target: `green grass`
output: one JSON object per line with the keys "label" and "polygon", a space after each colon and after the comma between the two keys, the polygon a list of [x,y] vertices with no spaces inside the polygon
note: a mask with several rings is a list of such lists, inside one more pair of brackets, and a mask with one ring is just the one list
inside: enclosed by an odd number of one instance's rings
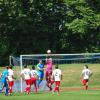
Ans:
{"label": "green grass", "polygon": [[[77,87],[81,86],[81,83],[80,76],[83,69],[84,64],[68,64],[64,65],[61,65],[60,67],[62,71],[63,75],[63,80],[61,86],[64,87]],[[88,64],[89,68],[92,70],[93,74],[94,75],[90,78],[89,83],[90,86],[99,86],[100,88],[100,77],[99,79],[100,75],[100,64]]]}
{"label": "green grass", "polygon": [[61,92],[61,94],[60,95],[44,92],[42,92],[37,94],[33,94],[33,93],[28,95],[22,94],[13,94],[13,96],[9,96],[7,97],[3,95],[5,94],[0,94],[0,100],[100,100],[100,91],[67,91],[65,92]]}

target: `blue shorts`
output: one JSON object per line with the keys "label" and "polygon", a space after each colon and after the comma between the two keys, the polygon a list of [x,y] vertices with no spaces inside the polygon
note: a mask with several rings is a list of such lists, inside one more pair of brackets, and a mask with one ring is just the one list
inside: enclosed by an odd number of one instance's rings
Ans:
{"label": "blue shorts", "polygon": [[6,82],[2,82],[2,86],[7,88],[8,87],[8,83],[5,81]]}
{"label": "blue shorts", "polygon": [[38,74],[39,78],[44,78],[44,71],[40,71],[39,69]]}

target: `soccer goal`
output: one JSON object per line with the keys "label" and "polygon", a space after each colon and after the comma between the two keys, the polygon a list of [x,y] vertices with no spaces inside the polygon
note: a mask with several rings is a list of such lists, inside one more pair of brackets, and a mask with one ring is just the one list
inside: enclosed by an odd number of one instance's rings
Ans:
{"label": "soccer goal", "polygon": [[[28,65],[28,66],[31,70],[31,66],[34,65],[36,66],[37,65],[39,60],[41,59],[43,62],[45,66],[46,64],[46,60],[47,54],[34,54],[32,55],[20,55],[20,57],[16,57],[12,56],[9,57],[9,63],[13,65],[14,65],[15,77],[16,75],[17,79],[15,83],[14,89],[17,91],[19,91],[23,92],[25,87],[25,84],[20,77],[21,70],[22,70],[24,65]],[[53,62],[53,65],[58,64],[60,65],[73,64],[79,63],[82,64],[80,63],[89,64],[87,63],[91,64],[96,63],[100,63],[100,53],[83,53],[79,54],[52,54],[48,55],[52,58]],[[45,90],[47,89],[45,84],[44,87],[42,84],[41,90]]]}

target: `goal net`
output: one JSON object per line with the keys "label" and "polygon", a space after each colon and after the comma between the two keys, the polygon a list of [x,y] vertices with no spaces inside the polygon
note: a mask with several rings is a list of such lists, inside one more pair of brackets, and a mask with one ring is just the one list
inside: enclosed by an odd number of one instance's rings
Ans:
{"label": "goal net", "polygon": [[[25,82],[21,80],[23,79],[20,78],[21,69],[22,70],[24,65],[28,65],[28,66],[31,70],[32,65],[36,65],[35,66],[37,65],[39,60],[41,59],[43,62],[46,68],[46,60],[47,54],[35,54],[33,55],[20,55],[20,57],[18,57],[10,56],[9,59],[10,64],[14,65],[14,69],[15,77],[17,77],[17,80],[15,80],[15,84],[13,89],[15,90],[13,91],[22,91],[20,92],[24,91],[25,87]],[[52,54],[48,55],[52,58],[53,62],[53,65],[58,64],[62,65],[67,64],[77,64],[75,63],[79,64],[77,63],[84,64],[82,63],[87,64],[89,64],[100,63],[100,53],[83,53],[81,54]],[[45,78],[44,80],[41,84],[40,90],[44,90],[43,91],[48,89],[46,86]]]}

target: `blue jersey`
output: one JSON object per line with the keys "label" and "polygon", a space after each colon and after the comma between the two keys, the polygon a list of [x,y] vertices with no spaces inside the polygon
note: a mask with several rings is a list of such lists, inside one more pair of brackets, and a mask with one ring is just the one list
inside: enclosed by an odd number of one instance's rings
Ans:
{"label": "blue jersey", "polygon": [[37,66],[43,70],[38,70],[38,76],[41,78],[45,77],[44,76],[44,65],[40,63],[37,65]]}
{"label": "blue jersey", "polygon": [[37,66],[42,69],[44,68],[44,65],[39,63]]}
{"label": "blue jersey", "polygon": [[8,74],[8,70],[4,70],[2,74],[2,75],[1,79],[2,83],[6,83],[6,81]]}

